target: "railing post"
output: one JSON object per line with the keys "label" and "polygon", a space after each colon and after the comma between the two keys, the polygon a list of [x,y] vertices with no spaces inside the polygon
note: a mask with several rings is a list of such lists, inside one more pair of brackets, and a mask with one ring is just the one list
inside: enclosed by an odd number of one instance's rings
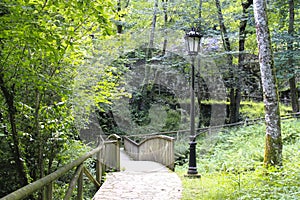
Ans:
{"label": "railing post", "polygon": [[49,184],[45,186],[45,190],[46,192],[45,196],[47,200],[52,200],[53,196],[53,184],[52,183],[54,182],[50,182]]}
{"label": "railing post", "polygon": [[47,200],[46,197],[46,186],[45,186],[43,187],[42,187],[38,198],[42,200]]}
{"label": "railing post", "polygon": [[101,153],[99,152],[97,156],[96,167],[96,179],[100,184],[102,183],[103,167],[101,160]]}
{"label": "railing post", "polygon": [[116,170],[119,171],[120,171],[120,142],[121,144],[120,138],[118,138],[116,146]]}
{"label": "railing post", "polygon": [[[72,194],[73,191],[76,185],[76,182],[78,187],[78,183],[80,178],[80,174],[82,173],[83,169],[83,164],[80,164],[76,169],[76,170],[73,176],[71,181],[70,181],[68,189],[63,200],[69,200],[71,198]],[[79,191],[79,186],[78,189]]]}
{"label": "railing post", "polygon": [[77,200],[82,200],[83,198],[83,170],[81,170],[79,176],[78,181]]}
{"label": "railing post", "polygon": [[[102,151],[98,151],[96,155],[96,179],[100,184],[102,183],[103,167],[101,159],[102,159],[101,152],[105,151],[104,150],[103,148]],[[98,137],[98,146],[99,148],[101,144],[100,137]],[[105,148],[105,147],[106,146],[102,147]]]}

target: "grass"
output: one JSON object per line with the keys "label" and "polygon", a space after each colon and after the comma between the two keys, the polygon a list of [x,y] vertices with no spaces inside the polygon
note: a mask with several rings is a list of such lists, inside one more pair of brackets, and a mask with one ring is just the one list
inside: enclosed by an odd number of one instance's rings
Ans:
{"label": "grass", "polygon": [[283,167],[279,169],[271,169],[267,170],[263,167],[264,135],[265,129],[263,124],[258,124],[254,126],[243,127],[223,130],[222,133],[216,134],[212,137],[203,137],[199,139],[197,147],[198,158],[198,172],[202,175],[201,179],[192,179],[184,177],[188,168],[187,164],[180,166],[176,166],[176,173],[181,177],[183,186],[183,200],[187,200],[202,199],[206,200],[245,199],[277,199],[300,199],[300,138],[300,120],[291,120],[282,122],[282,135],[284,143],[283,156]]}

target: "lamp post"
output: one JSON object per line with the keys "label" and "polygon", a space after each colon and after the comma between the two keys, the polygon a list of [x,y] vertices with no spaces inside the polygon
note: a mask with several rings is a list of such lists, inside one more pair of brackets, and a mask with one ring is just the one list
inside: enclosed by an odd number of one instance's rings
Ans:
{"label": "lamp post", "polygon": [[200,49],[200,43],[202,35],[194,28],[193,28],[188,32],[186,33],[185,38],[187,46],[187,50],[192,62],[191,67],[191,85],[190,94],[191,98],[190,111],[190,139],[189,146],[190,144],[189,153],[189,166],[187,174],[188,177],[202,177],[198,174],[197,170],[196,161],[196,144],[195,123],[195,73],[195,69],[194,65],[196,56],[197,56]]}

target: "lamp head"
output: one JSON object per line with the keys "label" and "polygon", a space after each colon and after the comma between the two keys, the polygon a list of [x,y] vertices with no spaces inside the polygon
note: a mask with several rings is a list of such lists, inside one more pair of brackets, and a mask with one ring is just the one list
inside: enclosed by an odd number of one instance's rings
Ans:
{"label": "lamp head", "polygon": [[202,36],[193,26],[192,29],[186,33],[185,38],[187,46],[188,54],[192,56],[196,56],[200,50],[200,44]]}

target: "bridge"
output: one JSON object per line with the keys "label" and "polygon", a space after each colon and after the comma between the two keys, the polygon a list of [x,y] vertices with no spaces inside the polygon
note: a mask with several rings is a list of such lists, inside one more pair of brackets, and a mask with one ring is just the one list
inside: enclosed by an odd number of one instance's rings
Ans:
{"label": "bridge", "polygon": [[[98,190],[94,196],[93,200],[107,199],[111,200],[132,199],[161,199],[180,199],[182,190],[181,181],[174,171],[174,139],[168,136],[160,135],[151,136],[144,139],[139,142],[135,141],[134,138],[122,137],[114,134],[109,136],[104,140],[100,140],[97,147],[74,161],[60,168],[54,172],[0,199],[3,200],[14,200],[23,199],[37,192],[41,191],[43,200],[49,200],[54,199],[53,183],[70,171],[75,171],[69,185],[68,189],[64,196],[63,200],[73,199],[75,193],[77,200],[84,199],[84,175],[91,181]],[[90,158],[94,158],[96,162],[95,169],[96,173],[95,177],[83,164]]]}

